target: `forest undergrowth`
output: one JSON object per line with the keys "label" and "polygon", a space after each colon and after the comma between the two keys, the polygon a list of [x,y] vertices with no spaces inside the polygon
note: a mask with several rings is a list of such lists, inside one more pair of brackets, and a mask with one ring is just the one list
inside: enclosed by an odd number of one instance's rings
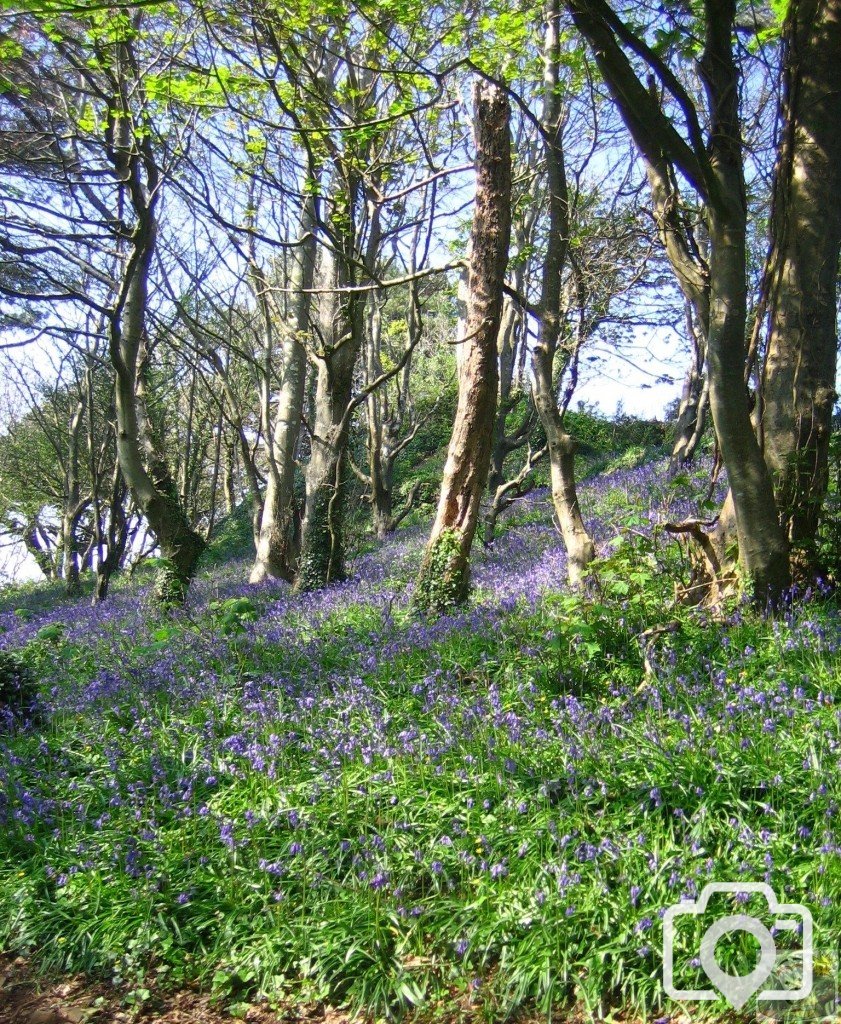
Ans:
{"label": "forest undergrowth", "polygon": [[[836,601],[821,588],[772,619],[737,603],[712,613],[674,603],[674,578],[688,573],[683,554],[661,525],[696,511],[709,469],[669,477],[662,462],[604,472],[581,488],[600,549],[596,581],[581,595],[566,590],[564,557],[546,491],[535,492],[506,515],[494,545],[476,554],[471,603],[459,613],[430,620],[411,611],[410,598],[426,532],[422,525],[402,529],[381,547],[357,556],[348,582],[302,596],[277,583],[248,586],[245,563],[234,560],[200,578],[183,612],[154,612],[144,583],[121,584],[105,606],[42,603],[37,588],[3,593],[0,641],[23,679],[38,685],[33,708],[0,727],[0,950],[28,955],[45,970],[82,971],[114,981],[131,1005],[153,1002],[156,991],[198,980],[234,1013],[261,997],[282,1005],[325,1000],[379,1017],[408,1009],[430,1019],[468,1011],[495,1021],[514,1011],[677,1016],[662,990],[662,917],[669,905],[696,897],[707,881],[768,882],[782,901],[805,905],[815,918],[815,975],[830,979],[839,938],[841,754],[841,632]],[[677,936],[676,969],[685,988],[702,988],[697,946],[711,915],[696,916]],[[736,972],[756,954],[743,932],[718,950],[721,965]],[[797,943],[797,933],[779,933],[778,948]]]}

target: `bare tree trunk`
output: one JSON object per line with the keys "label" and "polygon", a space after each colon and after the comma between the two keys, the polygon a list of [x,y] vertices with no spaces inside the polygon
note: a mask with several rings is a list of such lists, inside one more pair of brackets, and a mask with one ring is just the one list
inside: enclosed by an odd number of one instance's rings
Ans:
{"label": "bare tree trunk", "polygon": [[109,317],[109,349],[116,376],[117,451],[120,467],[138,508],[146,518],[167,562],[158,579],[157,596],[164,605],[183,601],[205,544],[199,534],[191,528],[178,495],[178,490],[160,453],[156,449],[138,399],[142,370],[141,349],[145,337],[149,274],[156,241],[155,205],[159,195],[159,182],[156,168],[146,140],[131,140],[120,154],[120,171],[124,174],[137,223],[134,231],[117,302]]}
{"label": "bare tree trunk", "polygon": [[294,328],[284,330],[282,345],[282,379],[278,399],[274,430],[270,440],[269,473],[263,503],[256,557],[250,578],[252,583],[275,577],[289,581],[294,580],[296,553],[293,542],[293,510],[295,462],[303,410],[307,369],[306,340],[309,324],[317,242],[315,231],[315,197],[310,195],[305,200],[301,218],[301,237],[290,285],[294,298]]}
{"label": "bare tree trunk", "polygon": [[567,570],[570,583],[576,587],[583,581],[587,565],[595,558],[595,548],[584,523],[577,496],[574,469],[575,443],[565,429],[554,382],[554,370],[561,328],[562,276],[567,254],[569,235],[569,205],[562,137],[562,114],[558,87],[559,61],[560,0],[549,0],[546,13],[546,35],[544,47],[545,85],[542,131],[548,178],[549,224],[546,256],[543,268],[539,335],[532,358],[533,391],[535,404],[547,439],[553,504],[567,554]]}
{"label": "bare tree trunk", "polygon": [[771,481],[751,421],[745,384],[747,296],[746,281],[746,210],[739,115],[739,76],[732,52],[732,35],[736,0],[707,0],[707,36],[700,66],[711,109],[711,169],[717,194],[708,207],[710,243],[710,312],[708,344],[711,413],[732,493],[740,558],[756,600],[775,602],[790,583],[787,542],[779,524]]}
{"label": "bare tree trunk", "polygon": [[706,424],[709,397],[708,380],[705,373],[706,353],[706,333],[696,321],[695,309],[691,301],[686,300],[686,316],[687,330],[693,352],[690,366],[685,379],[681,399],[675,421],[675,434],[670,461],[672,468],[691,463]]}
{"label": "bare tree trunk", "polygon": [[78,541],[77,534],[80,516],[86,503],[82,501],[80,491],[79,462],[79,441],[82,422],[86,406],[84,401],[80,399],[74,411],[69,424],[65,465],[64,502],[61,533],[62,537],[63,575],[66,595],[76,597],[81,593]]}
{"label": "bare tree trunk", "polygon": [[473,88],[476,179],[476,195],[471,236],[467,329],[465,336],[457,341],[462,350],[459,366],[459,397],[437,513],[415,589],[415,606],[438,612],[465,600],[469,589],[469,557],[490,462],[498,380],[497,339],[501,319],[503,290],[510,237],[511,192],[510,111],[506,94],[497,86],[480,79]]}
{"label": "bare tree trunk", "polygon": [[[378,539],[383,540],[388,534],[392,517],[392,491],[393,463],[388,462],[385,451],[386,439],[390,420],[387,388],[371,391],[366,401],[368,465],[368,475],[374,532]],[[366,378],[369,383],[379,378],[382,373],[381,349],[382,341],[382,316],[381,305],[385,298],[376,291],[371,299],[368,316],[366,364]]]}
{"label": "bare tree trunk", "polygon": [[761,421],[765,458],[773,474],[778,507],[794,556],[809,565],[814,562],[814,542],[823,501],[828,487],[828,455],[833,407],[836,397],[836,328],[838,265],[841,242],[841,0],[801,0],[790,5],[786,29],[786,58],[783,137],[778,165],[772,227],[775,231],[770,294],[771,326],[762,382],[763,415]]}

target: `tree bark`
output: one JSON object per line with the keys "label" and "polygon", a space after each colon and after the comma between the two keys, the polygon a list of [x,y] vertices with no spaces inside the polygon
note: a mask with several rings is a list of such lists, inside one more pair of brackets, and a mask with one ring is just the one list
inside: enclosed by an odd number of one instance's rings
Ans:
{"label": "tree bark", "polygon": [[542,278],[539,333],[532,357],[532,369],[534,401],[547,439],[553,505],[567,554],[567,574],[572,586],[579,586],[585,575],[587,565],[595,558],[595,548],[584,523],[577,495],[574,470],[575,443],[565,429],[554,382],[554,370],[561,330],[562,279],[569,243],[569,204],[562,136],[562,114],[558,87],[560,24],[560,0],[549,0],[546,11],[546,34],[544,47],[545,87],[541,131],[546,159],[548,183],[549,221],[546,255]]}
{"label": "tree bark", "polygon": [[[393,491],[393,460],[389,460],[386,449],[391,423],[387,387],[371,391],[366,403],[368,464],[368,479],[372,509],[372,517],[375,536],[380,540],[384,540],[389,531],[392,517]],[[381,356],[382,338],[382,296],[376,291],[371,298],[368,317],[366,364],[366,378],[369,383],[378,379],[383,372]]]}
{"label": "tree bark", "polygon": [[779,525],[771,481],[751,421],[745,384],[747,297],[746,234],[746,206],[739,113],[739,75],[731,49],[736,0],[707,0],[705,49],[700,65],[710,109],[710,170],[715,197],[707,204],[710,241],[710,313],[708,343],[710,410],[732,493],[740,558],[757,602],[776,602],[790,583],[787,541]]}
{"label": "tree bark", "polygon": [[312,427],[311,454],[306,473],[306,493],[300,562],[296,586],[302,590],[313,590],[346,578],[343,526],[346,485],[346,461],[349,420],[348,411],[351,403],[354,373],[363,333],[364,296],[339,290],[350,281],[343,254],[325,254],[325,285],[336,290],[324,296],[321,312],[321,334],[325,349],[319,354],[315,398],[315,418]]}
{"label": "tree bark", "polygon": [[503,290],[510,237],[511,193],[511,169],[510,112],[506,94],[497,86],[481,80],[474,85],[473,95],[476,154],[476,194],[471,237],[466,335],[457,342],[462,349],[459,365],[459,397],[436,518],[420,571],[414,598],[417,607],[440,612],[466,599],[469,588],[469,557],[490,462],[498,381],[497,339],[501,319]]}
{"label": "tree bark", "polygon": [[828,487],[828,451],[836,389],[838,260],[841,243],[841,0],[802,0],[791,4],[787,21],[783,136],[778,163],[773,223],[775,234],[770,296],[770,333],[763,373],[761,432],[766,460],[773,475],[778,509],[795,558],[816,570],[814,543],[823,501]]}
{"label": "tree bark", "polygon": [[315,231],[315,197],[309,194],[305,199],[301,219],[301,239],[290,284],[294,299],[294,328],[284,330],[281,354],[282,375],[273,434],[270,443],[268,478],[264,498],[256,557],[250,576],[252,584],[269,578],[294,580],[296,555],[293,543],[293,529],[294,471],[304,402],[307,368],[305,340],[309,326],[317,242]]}
{"label": "tree bark", "polygon": [[189,523],[179,498],[177,487],[161,454],[157,451],[138,397],[143,365],[141,351],[144,341],[149,276],[156,240],[155,204],[159,195],[157,175],[150,155],[144,161],[147,173],[152,179],[145,188],[140,180],[139,154],[134,153],[128,158],[125,170],[137,222],[126,262],[118,300],[109,317],[109,349],[116,376],[115,403],[117,427],[117,451],[120,467],[138,508],[146,518],[166,562],[158,577],[157,598],[164,605],[183,602],[205,542]]}

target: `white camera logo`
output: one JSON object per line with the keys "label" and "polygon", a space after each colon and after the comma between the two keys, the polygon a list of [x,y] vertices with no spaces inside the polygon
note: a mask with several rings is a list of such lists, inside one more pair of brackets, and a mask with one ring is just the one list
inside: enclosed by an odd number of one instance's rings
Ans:
{"label": "white camera logo", "polygon": [[[710,897],[715,893],[758,893],[765,896],[770,912],[784,916],[775,922],[776,929],[797,932],[798,922],[802,923],[802,970],[801,987],[793,989],[759,991],[773,972],[777,961],[777,950],[771,931],[757,919],[747,914],[726,915],[714,922],[702,937],[699,954],[701,965],[711,983],[736,1010],[740,1010],[755,992],[758,999],[794,1002],[809,997],[813,981],[813,920],[808,908],[798,904],[779,904],[772,888],[765,883],[710,883],[703,888],[697,901],[685,901],[667,908],[663,921],[664,988],[668,996],[676,1000],[695,1001],[716,999],[716,992],[712,989],[684,990],[674,987],[674,962],[675,918],[682,915],[700,915],[706,910]],[[715,947],[721,937],[735,931],[749,932],[760,944],[760,958],[754,970],[744,975],[731,975],[721,969],[715,958]]]}

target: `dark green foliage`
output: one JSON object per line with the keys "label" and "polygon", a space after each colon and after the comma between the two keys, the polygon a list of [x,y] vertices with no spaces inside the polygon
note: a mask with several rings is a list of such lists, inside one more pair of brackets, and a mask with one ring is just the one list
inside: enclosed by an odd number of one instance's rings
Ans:
{"label": "dark green foliage", "polygon": [[11,724],[31,717],[36,708],[37,698],[37,685],[32,672],[24,663],[17,653],[6,650],[0,650],[0,732]]}
{"label": "dark green foliage", "polygon": [[254,558],[254,543],[252,526],[253,504],[250,497],[246,497],[232,512],[219,520],[216,525],[200,563],[202,568],[208,568],[226,563],[235,559]]}

